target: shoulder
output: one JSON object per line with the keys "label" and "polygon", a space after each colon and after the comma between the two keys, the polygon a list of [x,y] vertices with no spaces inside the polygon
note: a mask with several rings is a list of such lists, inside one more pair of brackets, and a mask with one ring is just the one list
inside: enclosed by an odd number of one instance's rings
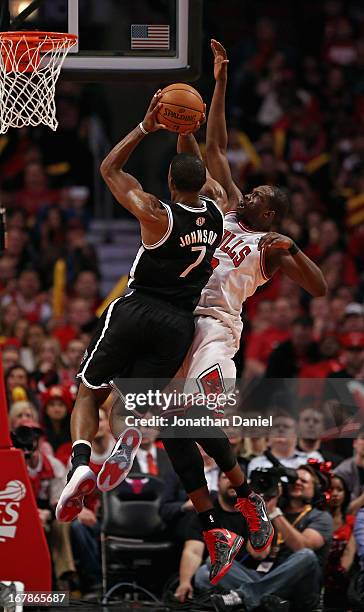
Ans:
{"label": "shoulder", "polygon": [[334,473],[340,474],[343,472],[348,472],[352,470],[355,466],[355,461],[353,457],[345,459],[335,468]]}
{"label": "shoulder", "polygon": [[66,469],[62,462],[54,456],[51,455],[47,457],[47,458],[52,468],[54,473],[54,477],[59,478],[63,478],[66,474]]}
{"label": "shoulder", "polygon": [[208,211],[222,220],[222,223],[224,220],[224,214],[219,204],[219,200],[215,198],[205,195],[200,195],[200,199],[204,202],[206,206]]}
{"label": "shoulder", "polygon": [[305,527],[309,527],[315,529],[321,533],[321,530],[325,532],[321,535],[325,535],[327,531],[331,532],[333,529],[333,519],[330,513],[326,511],[321,510],[314,508],[306,515],[306,523]]}

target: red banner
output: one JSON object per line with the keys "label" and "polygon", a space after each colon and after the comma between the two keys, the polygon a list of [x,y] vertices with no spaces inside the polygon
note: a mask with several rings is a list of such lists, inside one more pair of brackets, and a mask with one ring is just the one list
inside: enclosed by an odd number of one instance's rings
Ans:
{"label": "red banner", "polygon": [[8,414],[7,407],[5,390],[5,386],[2,363],[2,358],[0,352],[0,448],[8,448],[11,446],[11,442],[9,434],[8,421]]}
{"label": "red banner", "polygon": [[24,583],[26,591],[51,591],[51,566],[48,548],[43,529],[38,516],[38,511],[28,475],[22,451],[13,449],[0,449],[0,580],[19,581]]}

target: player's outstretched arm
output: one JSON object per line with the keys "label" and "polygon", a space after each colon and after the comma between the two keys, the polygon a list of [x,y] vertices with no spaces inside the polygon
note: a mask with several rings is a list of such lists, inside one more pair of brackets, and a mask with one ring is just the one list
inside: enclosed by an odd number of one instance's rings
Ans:
{"label": "player's outstretched arm", "polygon": [[160,221],[160,218],[166,218],[165,211],[161,210],[158,199],[151,194],[144,192],[142,187],[135,177],[123,171],[123,169],[131,154],[148,133],[154,132],[160,129],[165,129],[165,127],[157,122],[157,114],[160,107],[160,90],[153,97],[144,118],[142,122],[115,146],[102,163],[100,169],[102,176],[116,199],[121,205],[134,215],[141,221],[146,222]]}
{"label": "player's outstretched arm", "polygon": [[230,203],[230,210],[235,209],[237,204],[241,198],[241,192],[233,181],[230,168],[226,154],[228,141],[225,112],[225,100],[227,80],[227,69],[228,61],[226,51],[219,41],[212,39],[211,46],[214,58],[214,67],[215,87],[214,91],[207,123],[207,134],[206,147],[207,165],[212,177],[220,183],[226,192]]}
{"label": "player's outstretched arm", "polygon": [[[226,192],[222,187],[211,175],[207,168],[207,178],[205,184],[201,190],[200,194],[210,198],[214,200],[223,212],[228,212],[229,204]],[[197,156],[202,159],[201,151],[194,135],[192,133],[188,134],[179,135],[177,143],[177,153],[189,153]]]}
{"label": "player's outstretched arm", "polygon": [[291,238],[275,232],[270,232],[261,238],[258,246],[258,250],[264,250],[266,267],[267,271],[270,276],[280,269],[295,282],[315,297],[325,296],[327,289],[327,283],[321,271],[315,263],[300,250]]}

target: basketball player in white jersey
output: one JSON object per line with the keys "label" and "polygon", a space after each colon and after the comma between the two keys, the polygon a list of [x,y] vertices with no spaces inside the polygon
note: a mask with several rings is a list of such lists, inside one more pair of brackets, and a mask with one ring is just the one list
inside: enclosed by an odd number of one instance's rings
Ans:
{"label": "basketball player in white jersey", "polygon": [[[220,184],[227,195],[231,209],[225,215],[223,240],[216,251],[212,263],[214,271],[202,292],[194,314],[198,315],[194,340],[182,367],[182,376],[189,379],[196,379],[198,383],[196,390],[210,389],[209,381],[218,387],[225,388],[227,384],[234,385],[236,370],[233,358],[239,347],[242,330],[241,310],[246,299],[254,294],[258,287],[266,283],[276,271],[281,270],[313,296],[317,297],[326,294],[326,282],[320,270],[296,245],[292,239],[271,230],[279,225],[288,210],[288,198],[279,188],[266,185],[257,187],[249,194],[243,195],[233,180],[226,154],[228,142],[225,115],[225,99],[228,62],[225,49],[219,42],[212,40],[211,45],[214,57],[214,74],[216,82],[208,120],[206,150],[208,168],[211,175]],[[189,134],[191,150],[195,150],[195,138]]]}

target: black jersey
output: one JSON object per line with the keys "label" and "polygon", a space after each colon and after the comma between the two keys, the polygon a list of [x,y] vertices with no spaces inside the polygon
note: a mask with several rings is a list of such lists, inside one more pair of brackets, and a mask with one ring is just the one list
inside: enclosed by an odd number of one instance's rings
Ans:
{"label": "black jersey", "polygon": [[198,302],[202,290],[212,273],[211,260],[215,250],[221,241],[223,232],[223,215],[215,202],[208,198],[200,196],[201,208],[194,208],[182,203],[161,202],[161,206],[167,210],[169,223],[166,233],[155,245],[141,245],[130,272],[129,288],[140,291],[164,300],[185,310],[193,311]]}

